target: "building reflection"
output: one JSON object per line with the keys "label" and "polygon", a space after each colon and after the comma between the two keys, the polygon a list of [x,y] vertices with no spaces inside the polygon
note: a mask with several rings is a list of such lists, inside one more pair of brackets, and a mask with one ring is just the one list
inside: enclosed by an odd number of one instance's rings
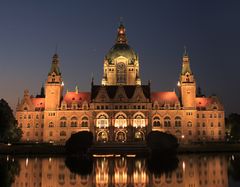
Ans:
{"label": "building reflection", "polygon": [[178,167],[172,172],[158,174],[156,173],[150,173],[147,168],[147,162],[145,159],[127,158],[123,157],[111,158],[98,158],[94,159],[93,167],[94,169],[90,175],[80,175],[69,172],[71,171],[66,167],[64,158],[28,158],[19,160],[21,171],[12,186],[15,187],[56,187],[61,186],[84,187],[93,187],[91,186],[102,187],[112,186],[121,187],[133,186],[136,187],[146,187],[151,186],[155,187],[159,186],[172,187],[228,187],[227,164],[227,159],[224,155],[220,156],[212,155],[183,155],[178,157],[179,161]]}

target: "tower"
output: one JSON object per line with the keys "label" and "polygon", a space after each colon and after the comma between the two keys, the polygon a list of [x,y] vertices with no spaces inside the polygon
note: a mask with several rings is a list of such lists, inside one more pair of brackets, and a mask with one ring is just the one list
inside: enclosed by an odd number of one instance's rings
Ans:
{"label": "tower", "polygon": [[116,41],[114,46],[112,47],[105,57],[104,62],[104,70],[102,82],[102,85],[141,85],[141,82],[139,74],[139,65],[138,56],[134,51],[128,44],[126,33],[126,30],[123,24],[121,23],[118,28]]}
{"label": "tower", "polygon": [[195,108],[196,89],[196,84],[195,79],[190,67],[190,59],[185,49],[185,51],[182,60],[182,67],[179,84],[181,97],[182,106],[186,109],[190,109]]}
{"label": "tower", "polygon": [[56,110],[60,103],[61,97],[62,97],[63,83],[60,70],[59,67],[59,58],[57,54],[54,54],[52,61],[50,72],[48,73],[48,77],[45,84],[45,110],[47,111]]}

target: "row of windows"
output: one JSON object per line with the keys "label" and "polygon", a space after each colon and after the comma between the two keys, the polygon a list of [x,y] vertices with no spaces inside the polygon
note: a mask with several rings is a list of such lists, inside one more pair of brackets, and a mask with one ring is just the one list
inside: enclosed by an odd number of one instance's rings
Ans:
{"label": "row of windows", "polygon": [[[30,115],[22,115],[24,116],[20,115],[19,118],[22,119],[28,119],[26,118],[31,119],[33,118],[33,116],[29,114]],[[40,115],[36,115],[36,119],[40,119],[40,116],[43,120],[44,119],[44,115],[38,116]]]}
{"label": "row of windows", "polygon": [[[209,118],[218,118],[216,117],[221,118],[222,118],[222,116],[219,112],[218,116],[217,114],[209,114]],[[197,118],[201,118],[200,117],[205,118],[208,116],[205,114],[199,115],[201,114],[197,114]]]}
{"label": "row of windows", "polygon": [[119,109],[146,109],[145,105],[135,105],[131,106],[123,105],[115,105],[114,107],[110,107],[107,105],[99,105],[101,106],[97,105],[96,108],[98,110],[103,110],[114,109],[118,110]]}

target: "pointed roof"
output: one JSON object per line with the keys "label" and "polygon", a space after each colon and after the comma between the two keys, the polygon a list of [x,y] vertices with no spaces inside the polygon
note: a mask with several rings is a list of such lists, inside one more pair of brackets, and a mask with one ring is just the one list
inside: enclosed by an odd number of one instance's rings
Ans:
{"label": "pointed roof", "polygon": [[57,53],[55,53],[52,58],[52,63],[51,68],[49,74],[49,75],[53,73],[53,72],[57,75],[61,75],[61,74],[59,66],[59,57]]}
{"label": "pointed roof", "polygon": [[182,61],[182,69],[181,74],[184,75],[187,73],[192,74],[192,72],[190,66],[190,59],[186,49],[186,47],[184,47],[184,53],[182,59],[183,63]]}
{"label": "pointed roof", "polygon": [[127,44],[126,30],[123,24],[121,22],[118,28],[118,32],[117,35],[116,44]]}
{"label": "pointed roof", "polygon": [[118,28],[117,35],[117,36],[115,44],[109,51],[105,57],[110,63],[116,58],[120,56],[123,56],[129,59],[131,63],[135,63],[133,62],[138,58],[136,53],[135,52],[128,44],[126,33],[126,30],[123,24],[121,22]]}

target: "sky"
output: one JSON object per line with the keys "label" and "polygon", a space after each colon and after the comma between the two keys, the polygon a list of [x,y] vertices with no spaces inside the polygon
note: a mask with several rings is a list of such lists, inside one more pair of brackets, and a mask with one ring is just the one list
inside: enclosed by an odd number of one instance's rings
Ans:
{"label": "sky", "polygon": [[14,110],[19,97],[21,99],[26,88],[34,95],[38,94],[47,77],[50,67],[53,54],[57,51],[60,57],[60,67],[65,85],[65,90],[73,90],[77,84],[80,91],[90,91],[90,85],[92,74],[96,84],[100,84],[103,72],[103,58],[115,42],[118,25],[121,17],[126,28],[129,45],[138,53],[140,60],[140,74],[143,85],[147,83],[150,79],[152,84],[152,91],[170,91],[175,90],[181,68],[181,59],[186,45],[191,61],[191,68],[195,76],[198,85],[206,96],[216,94],[221,100],[228,114],[234,112],[240,113],[240,82],[240,1],[234,0],[180,0],[161,0],[151,1],[141,0],[135,1],[123,0],[119,1],[107,0],[97,1],[71,0],[0,0],[0,98],[5,98]]}

